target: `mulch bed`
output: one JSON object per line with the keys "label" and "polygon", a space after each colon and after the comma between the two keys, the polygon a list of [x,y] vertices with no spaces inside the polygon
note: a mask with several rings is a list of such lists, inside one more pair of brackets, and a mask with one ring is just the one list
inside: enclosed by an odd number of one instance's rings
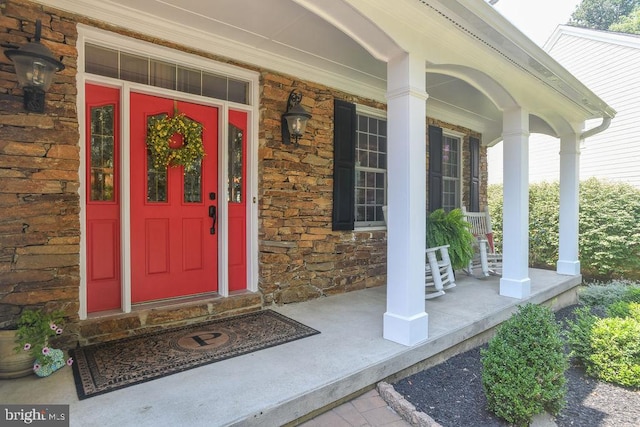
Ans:
{"label": "mulch bed", "polygon": [[[510,426],[507,422],[498,418],[486,409],[486,400],[482,386],[480,349],[487,346],[481,346],[455,356],[436,366],[408,377],[393,384],[396,391],[401,394],[419,410],[429,415],[444,427],[453,426]],[[567,395],[567,405],[555,419],[559,427],[640,427],[640,392],[601,382],[586,375],[583,369],[572,362],[571,366],[566,373],[568,390]],[[558,311],[555,318],[562,322],[573,317],[574,305]]]}

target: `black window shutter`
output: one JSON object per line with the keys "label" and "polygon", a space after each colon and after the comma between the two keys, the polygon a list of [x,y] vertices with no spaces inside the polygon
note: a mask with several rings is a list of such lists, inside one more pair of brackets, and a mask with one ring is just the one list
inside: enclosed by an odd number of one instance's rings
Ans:
{"label": "black window shutter", "polygon": [[480,212],[480,141],[478,138],[470,137],[469,141],[470,149],[470,189],[469,187],[470,194],[470,203],[469,210],[473,212]]}
{"label": "black window shutter", "polygon": [[430,213],[442,207],[443,178],[442,157],[443,133],[442,128],[434,126],[429,126],[428,132],[429,136],[429,198],[428,209]]}
{"label": "black window shutter", "polygon": [[353,230],[355,218],[355,166],[356,122],[357,118],[355,105],[342,100],[334,100],[334,162],[333,185],[333,205],[332,226],[333,230]]}

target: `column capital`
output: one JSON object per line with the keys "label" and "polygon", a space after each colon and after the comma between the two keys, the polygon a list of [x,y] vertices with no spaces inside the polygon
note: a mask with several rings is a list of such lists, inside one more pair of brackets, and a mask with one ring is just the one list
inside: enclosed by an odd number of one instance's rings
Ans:
{"label": "column capital", "polygon": [[395,89],[386,93],[386,99],[391,100],[403,97],[404,96],[408,96],[426,101],[429,96],[427,92],[422,88],[416,87],[407,86]]}
{"label": "column capital", "polygon": [[503,138],[510,136],[529,136],[529,115],[528,111],[518,106],[503,111]]}

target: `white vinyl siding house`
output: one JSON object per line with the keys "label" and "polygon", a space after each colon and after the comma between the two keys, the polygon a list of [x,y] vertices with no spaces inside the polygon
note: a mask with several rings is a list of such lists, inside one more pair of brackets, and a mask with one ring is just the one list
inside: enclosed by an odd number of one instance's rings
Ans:
{"label": "white vinyl siding house", "polygon": [[[640,75],[640,36],[565,26],[560,26],[544,47],[550,55],[615,109],[618,113],[607,130],[583,141],[581,145],[580,166],[580,180],[594,177],[605,180],[626,182],[640,188],[640,169],[637,164],[640,157]],[[533,133],[530,139],[530,182],[553,181],[559,178],[559,163],[560,139]],[[489,183],[502,182],[501,168],[489,166]],[[500,165],[500,148],[497,146],[489,150],[489,164]],[[587,129],[600,123],[595,121],[586,123]]]}

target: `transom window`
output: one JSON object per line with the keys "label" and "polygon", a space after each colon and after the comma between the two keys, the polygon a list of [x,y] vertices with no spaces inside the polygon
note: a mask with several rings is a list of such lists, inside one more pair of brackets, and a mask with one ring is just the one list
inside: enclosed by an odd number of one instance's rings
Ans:
{"label": "transom window", "polygon": [[355,169],[356,176],[355,185],[355,227],[384,225],[384,220],[382,208],[386,203],[387,161],[387,133],[386,120],[379,117],[358,113],[357,120],[356,162]]}
{"label": "transom window", "polygon": [[174,63],[159,60],[145,56],[136,55],[118,50],[94,45],[87,43],[85,47],[85,72],[153,86],[244,104],[249,104],[249,82],[243,81],[195,69],[184,67]]}
{"label": "transom window", "polygon": [[460,201],[460,153],[461,143],[460,138],[445,134],[443,137],[442,156],[443,180],[442,208],[447,212],[459,207]]}

